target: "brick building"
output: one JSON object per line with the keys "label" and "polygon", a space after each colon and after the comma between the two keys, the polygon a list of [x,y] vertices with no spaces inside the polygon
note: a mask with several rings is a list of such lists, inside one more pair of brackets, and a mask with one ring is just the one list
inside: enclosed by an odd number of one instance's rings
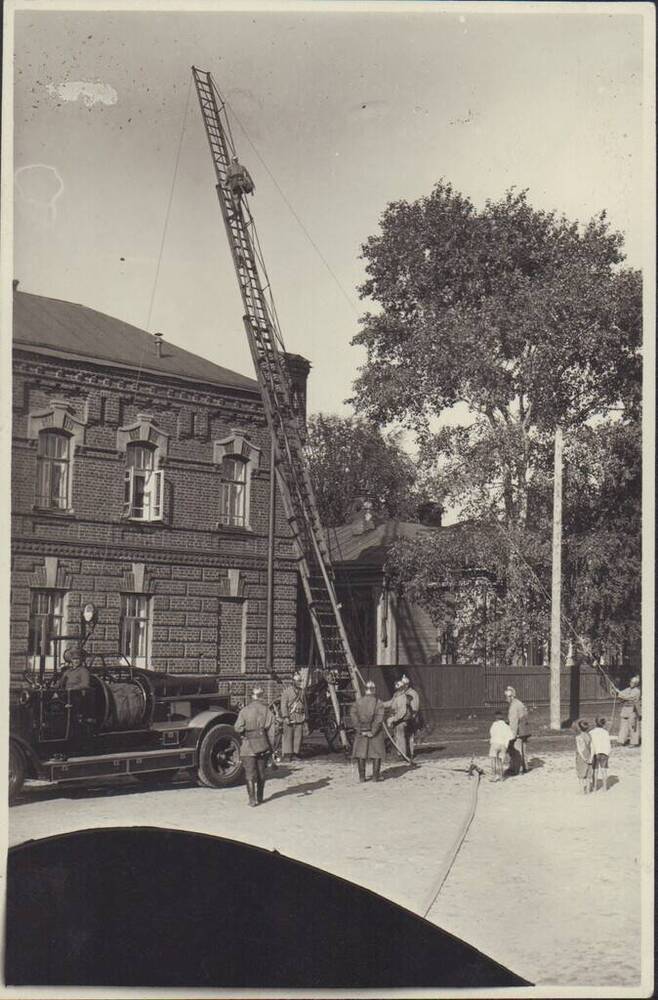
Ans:
{"label": "brick building", "polygon": [[[11,668],[14,676],[33,666],[43,654],[49,667],[54,652],[48,631],[77,631],[81,604],[93,600],[100,612],[92,649],[111,658],[123,653],[140,666],[171,671],[253,674],[265,669],[266,588],[270,478],[270,444],[257,382],[211,363],[143,331],[83,306],[14,290],[12,506]],[[296,564],[281,503],[276,506],[274,663],[284,673],[294,664],[297,591]],[[295,356],[290,370],[303,406],[309,364]]]}

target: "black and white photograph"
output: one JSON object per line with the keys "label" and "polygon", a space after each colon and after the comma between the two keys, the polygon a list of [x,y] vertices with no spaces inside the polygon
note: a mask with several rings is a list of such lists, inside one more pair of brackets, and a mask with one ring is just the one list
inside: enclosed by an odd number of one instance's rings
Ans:
{"label": "black and white photograph", "polygon": [[2,996],[378,996],[649,997],[653,991],[655,284],[655,8],[651,3],[415,2],[96,2],[7,0],[3,24],[1,414],[3,458],[2,679],[7,783],[2,864],[4,910]]}

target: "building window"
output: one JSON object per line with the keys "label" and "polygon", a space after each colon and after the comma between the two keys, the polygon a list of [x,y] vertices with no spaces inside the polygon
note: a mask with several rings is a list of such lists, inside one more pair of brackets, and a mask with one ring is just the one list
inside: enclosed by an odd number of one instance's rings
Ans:
{"label": "building window", "polygon": [[56,431],[43,431],[39,433],[37,465],[38,469],[37,506],[42,509],[61,510],[69,510],[70,464],[70,436]]}
{"label": "building window", "polygon": [[28,655],[32,660],[32,668],[38,668],[42,656],[45,657],[45,666],[48,671],[54,669],[55,647],[52,637],[62,635],[64,626],[65,592],[52,590],[31,590],[28,645]]}
{"label": "building window", "polygon": [[160,521],[163,516],[163,471],[156,468],[156,452],[153,447],[140,443],[127,445],[127,467],[125,475],[124,506],[124,516],[135,520],[146,521]]}
{"label": "building window", "polygon": [[240,458],[233,456],[225,456],[221,463],[221,474],[222,478],[220,500],[220,524],[243,527],[247,525],[247,462]]}
{"label": "building window", "polygon": [[120,652],[132,665],[144,668],[148,666],[150,650],[151,599],[147,595],[125,594],[122,598]]}

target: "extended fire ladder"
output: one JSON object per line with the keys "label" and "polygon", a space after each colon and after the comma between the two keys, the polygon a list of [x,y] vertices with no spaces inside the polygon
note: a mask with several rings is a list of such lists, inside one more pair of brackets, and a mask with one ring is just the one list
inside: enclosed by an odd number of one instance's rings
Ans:
{"label": "extended fire ladder", "polygon": [[232,160],[238,163],[224,103],[210,73],[193,67],[192,71],[217,179],[217,192],[245,309],[244,323],[262,397],[268,426],[274,445],[276,473],[286,516],[291,529],[298,557],[299,570],[309,609],[316,642],[343,745],[347,746],[336,685],[349,680],[356,696],[361,693],[361,678],[349,645],[334,585],[334,574],[309,474],[299,422],[294,409],[290,381],[285,362],[285,353],[273,304],[266,296],[269,286],[252,216],[244,197],[231,183]]}

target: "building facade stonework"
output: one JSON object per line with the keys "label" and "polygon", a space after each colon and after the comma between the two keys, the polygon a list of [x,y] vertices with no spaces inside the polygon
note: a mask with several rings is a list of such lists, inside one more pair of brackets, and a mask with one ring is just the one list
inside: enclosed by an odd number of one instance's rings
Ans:
{"label": "building facade stonework", "polygon": [[[270,442],[256,381],[232,373],[93,310],[16,291],[14,298],[12,489],[11,668],[16,678],[44,658],[48,669],[55,651],[49,635],[77,631],[81,606],[90,601],[98,607],[99,618],[91,649],[111,660],[122,656],[151,669],[181,672],[257,673],[265,669],[268,528],[270,485]],[[277,502],[275,558],[274,660],[277,670],[286,671],[294,666],[297,605],[297,565],[281,504]]]}

